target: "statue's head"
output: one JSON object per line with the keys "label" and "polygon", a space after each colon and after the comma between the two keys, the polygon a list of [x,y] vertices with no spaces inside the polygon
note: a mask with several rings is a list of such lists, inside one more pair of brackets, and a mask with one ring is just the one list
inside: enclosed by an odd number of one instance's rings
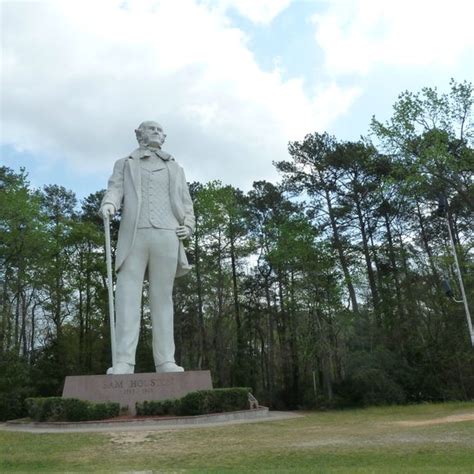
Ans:
{"label": "statue's head", "polygon": [[161,148],[165,140],[166,136],[163,131],[162,127],[159,123],[152,121],[143,121],[135,131],[137,140],[140,146],[147,146]]}

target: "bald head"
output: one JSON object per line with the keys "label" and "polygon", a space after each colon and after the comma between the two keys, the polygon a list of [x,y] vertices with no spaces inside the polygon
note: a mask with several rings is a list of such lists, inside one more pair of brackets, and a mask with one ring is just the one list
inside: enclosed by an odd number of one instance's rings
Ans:
{"label": "bald head", "polygon": [[140,146],[145,146],[150,147],[161,148],[165,140],[166,136],[163,131],[162,126],[158,123],[154,121],[143,121],[135,131],[137,140]]}

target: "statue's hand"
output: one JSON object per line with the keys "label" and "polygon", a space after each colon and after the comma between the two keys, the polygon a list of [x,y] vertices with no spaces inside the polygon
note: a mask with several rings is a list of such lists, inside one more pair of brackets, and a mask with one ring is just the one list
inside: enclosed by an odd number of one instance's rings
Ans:
{"label": "statue's hand", "polygon": [[115,207],[113,204],[107,203],[101,207],[100,212],[103,218],[110,217],[112,217],[115,213],[116,212]]}
{"label": "statue's hand", "polygon": [[189,227],[185,226],[180,226],[176,228],[176,234],[180,240],[184,240],[190,237],[191,235],[191,230]]}

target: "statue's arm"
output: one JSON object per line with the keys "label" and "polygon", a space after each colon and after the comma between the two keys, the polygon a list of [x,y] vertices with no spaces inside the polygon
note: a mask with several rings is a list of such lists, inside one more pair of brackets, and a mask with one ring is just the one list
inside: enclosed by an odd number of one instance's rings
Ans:
{"label": "statue's arm", "polygon": [[101,203],[101,209],[106,204],[112,204],[116,211],[120,208],[122,203],[124,192],[124,173],[125,159],[121,159],[116,162],[114,166],[113,172],[108,182],[108,187],[106,192]]}
{"label": "statue's arm", "polygon": [[182,184],[182,198],[184,211],[185,215],[183,224],[190,229],[190,236],[194,232],[195,224],[195,219],[193,205],[189,190],[184,173],[184,171],[182,171],[181,175],[183,183]]}

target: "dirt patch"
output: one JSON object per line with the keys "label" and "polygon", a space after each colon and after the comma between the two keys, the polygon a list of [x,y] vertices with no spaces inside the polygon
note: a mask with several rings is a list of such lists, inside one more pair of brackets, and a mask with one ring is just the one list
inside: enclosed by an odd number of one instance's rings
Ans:
{"label": "dirt patch", "polygon": [[425,426],[441,424],[468,421],[474,421],[474,413],[470,413],[468,414],[464,414],[454,415],[432,419],[419,421],[398,421],[392,423],[401,426],[412,427],[421,426]]}
{"label": "dirt patch", "polygon": [[328,447],[346,445],[354,445],[352,438],[332,438],[328,437],[328,438],[315,439],[302,442],[298,443],[294,443],[289,446],[297,448],[311,448]]}
{"label": "dirt patch", "polygon": [[110,433],[110,437],[113,444],[129,444],[142,443],[151,440],[147,438],[154,432],[150,431],[127,431],[125,432],[114,432]]}

